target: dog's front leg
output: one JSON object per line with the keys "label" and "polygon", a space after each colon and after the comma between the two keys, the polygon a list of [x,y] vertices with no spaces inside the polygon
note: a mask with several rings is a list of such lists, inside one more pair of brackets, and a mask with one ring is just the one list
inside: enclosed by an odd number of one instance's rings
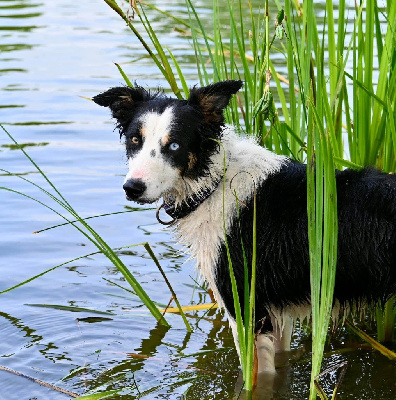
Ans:
{"label": "dog's front leg", "polygon": [[257,335],[256,342],[257,355],[258,363],[258,373],[275,373],[275,349],[274,338],[272,333],[261,334]]}
{"label": "dog's front leg", "polygon": [[293,319],[291,315],[285,315],[283,318],[283,323],[282,327],[275,323],[274,326],[273,336],[274,338],[275,352],[277,353],[281,352],[290,351],[290,347],[292,334],[293,330]]}
{"label": "dog's front leg", "polygon": [[[275,374],[275,349],[274,338],[272,333],[266,333],[257,335],[256,342],[257,355],[258,363],[258,373],[268,373]],[[229,323],[231,328],[234,339],[234,341],[238,354],[240,361],[240,352],[236,321],[232,317],[228,316]]]}

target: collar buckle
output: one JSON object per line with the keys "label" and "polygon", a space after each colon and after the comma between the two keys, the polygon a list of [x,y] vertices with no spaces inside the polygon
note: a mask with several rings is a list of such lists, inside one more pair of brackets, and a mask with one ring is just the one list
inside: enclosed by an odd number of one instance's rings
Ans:
{"label": "collar buckle", "polygon": [[176,220],[176,218],[174,218],[170,221],[165,221],[161,220],[160,215],[159,216],[161,208],[164,208],[165,204],[164,202],[157,208],[156,213],[156,217],[158,221],[158,222],[164,225],[172,225]]}

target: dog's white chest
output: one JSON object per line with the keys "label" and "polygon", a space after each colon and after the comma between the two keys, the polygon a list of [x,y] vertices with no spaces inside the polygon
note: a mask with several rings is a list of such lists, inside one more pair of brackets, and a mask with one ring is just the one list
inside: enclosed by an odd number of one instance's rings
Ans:
{"label": "dog's white chest", "polygon": [[[238,138],[232,135],[226,136],[223,144],[227,153],[225,183],[221,182],[215,191],[192,213],[179,221],[176,230],[179,241],[186,249],[192,258],[196,260],[196,265],[204,278],[209,284],[220,306],[223,306],[220,296],[216,292],[216,268],[221,248],[224,243],[225,234],[236,228],[237,216],[237,208],[242,207],[253,195],[254,191],[269,174],[277,172],[284,161],[284,158],[268,151],[251,141]],[[222,151],[214,157],[213,162],[217,169],[223,165],[224,159]]]}

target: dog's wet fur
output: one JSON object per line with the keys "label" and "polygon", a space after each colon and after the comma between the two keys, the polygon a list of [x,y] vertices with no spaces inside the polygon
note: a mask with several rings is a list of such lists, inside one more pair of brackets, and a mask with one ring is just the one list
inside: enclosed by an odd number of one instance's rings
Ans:
{"label": "dog's wet fur", "polygon": [[[176,212],[173,227],[178,239],[195,259],[204,279],[208,282],[220,306],[225,308],[237,344],[235,316],[224,230],[224,224],[241,303],[243,308],[244,266],[241,238],[249,267],[252,255],[253,193],[257,189],[257,276],[255,317],[261,333],[258,337],[259,372],[275,372],[274,357],[275,351],[289,351],[292,329],[295,319],[310,316],[310,283],[307,215],[307,190],[306,165],[275,154],[258,145],[253,139],[236,135],[232,127],[225,125],[223,113],[231,98],[242,86],[242,81],[223,81],[204,87],[191,89],[189,100],[180,100],[168,97],[160,91],[153,93],[141,87],[115,87],[92,98],[96,103],[110,108],[121,135],[125,137],[129,169],[124,184],[127,199],[142,203],[152,203],[162,198],[173,205]],[[379,172],[371,167],[358,171],[348,169],[336,172],[339,229],[338,238],[338,253],[333,316],[379,302],[383,303],[396,293],[396,176]],[[178,216],[177,210],[184,207],[188,211]],[[226,167],[223,188],[224,158]],[[223,220],[223,193],[225,189],[225,196]],[[194,205],[188,212],[193,195]]]}

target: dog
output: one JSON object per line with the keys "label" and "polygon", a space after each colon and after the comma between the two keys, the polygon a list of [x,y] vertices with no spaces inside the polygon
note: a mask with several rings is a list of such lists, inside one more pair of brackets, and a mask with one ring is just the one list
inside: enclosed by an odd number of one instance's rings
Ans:
{"label": "dog", "polygon": [[[129,169],[123,185],[127,199],[143,204],[164,200],[161,207],[172,218],[170,222],[179,240],[195,260],[203,277],[209,284],[220,307],[225,308],[238,350],[238,343],[226,240],[237,284],[241,309],[244,305],[244,253],[249,267],[252,259],[254,191],[256,195],[257,228],[256,293],[255,318],[261,332],[257,337],[258,372],[275,372],[274,356],[277,351],[289,351],[294,319],[310,317],[310,275],[308,238],[306,165],[272,152],[258,145],[254,139],[236,135],[234,128],[225,124],[224,111],[233,95],[242,87],[242,81],[230,80],[191,89],[188,100],[172,99],[160,91],[152,93],[139,86],[131,87],[115,87],[93,97],[94,103],[110,108],[120,133],[125,139]],[[396,176],[379,172],[371,167],[359,171],[347,169],[336,173],[339,228],[338,237],[338,253],[333,315],[338,315],[341,311],[385,301],[396,293]]]}

